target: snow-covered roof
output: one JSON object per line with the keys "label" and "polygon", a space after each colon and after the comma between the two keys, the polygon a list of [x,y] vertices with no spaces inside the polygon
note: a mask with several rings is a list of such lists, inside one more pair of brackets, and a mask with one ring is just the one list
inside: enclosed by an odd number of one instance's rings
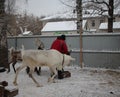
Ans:
{"label": "snow-covered roof", "polygon": [[[99,29],[103,30],[108,28],[108,23],[101,23],[99,27]],[[113,29],[120,29],[120,22],[113,22]]]}
{"label": "snow-covered roof", "polygon": [[[60,22],[49,22],[45,25],[41,31],[44,32],[57,31],[72,31],[77,30],[75,29],[77,28],[76,21],[62,21]],[[83,20],[83,28],[85,26],[86,22],[86,20]]]}
{"label": "snow-covered roof", "polygon": [[23,35],[30,34],[31,34],[31,31],[27,31],[23,32]]}
{"label": "snow-covered roof", "polygon": [[23,33],[19,34],[19,36],[26,35],[30,35],[34,34],[30,31],[24,31]]}
{"label": "snow-covered roof", "polygon": [[[44,21],[52,19],[56,19],[57,18],[61,19],[65,18],[68,19],[77,18],[77,14],[75,13],[72,12],[74,11],[66,11],[68,12],[59,13],[49,16],[46,17],[40,20]],[[108,12],[104,12],[102,15],[97,13],[99,12],[96,10],[88,9],[90,10],[87,9],[85,10],[83,10],[83,15],[82,13],[83,19],[86,18],[97,17],[101,17],[103,15],[108,15]],[[116,14],[120,14],[120,9],[115,9],[114,12],[114,16]]]}
{"label": "snow-covered roof", "polygon": [[50,16],[48,16],[40,20],[44,21],[46,20],[59,18],[61,19],[65,18],[68,19],[72,18],[76,18],[76,15],[71,12],[66,12],[62,13],[58,13]]}
{"label": "snow-covered roof", "polygon": [[[57,18],[62,19],[66,18],[64,19],[76,19],[77,17],[76,13],[68,12],[64,13],[59,13],[54,15],[48,16],[40,20],[44,21],[52,19],[56,19]],[[94,12],[95,13],[89,14],[91,13],[87,14],[83,14],[83,18],[97,17],[101,17],[101,15],[99,15]]]}

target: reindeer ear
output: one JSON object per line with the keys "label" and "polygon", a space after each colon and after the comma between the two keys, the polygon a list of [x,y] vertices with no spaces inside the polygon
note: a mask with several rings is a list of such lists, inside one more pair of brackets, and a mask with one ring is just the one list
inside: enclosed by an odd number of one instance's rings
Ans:
{"label": "reindeer ear", "polygon": [[24,49],[24,45],[22,44],[21,48],[22,46],[22,49]]}
{"label": "reindeer ear", "polygon": [[11,54],[14,50],[15,52],[15,48],[13,47],[12,47],[8,50]]}

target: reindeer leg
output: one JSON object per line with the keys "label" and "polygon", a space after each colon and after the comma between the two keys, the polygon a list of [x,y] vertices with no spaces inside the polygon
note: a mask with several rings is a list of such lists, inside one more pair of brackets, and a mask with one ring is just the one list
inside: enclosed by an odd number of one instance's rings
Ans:
{"label": "reindeer leg", "polygon": [[48,80],[48,82],[56,82],[54,80],[55,76],[56,78],[57,72],[56,68],[50,67],[50,69],[53,74]]}
{"label": "reindeer leg", "polygon": [[41,67],[39,67],[39,76],[41,72]]}
{"label": "reindeer leg", "polygon": [[14,61],[12,65],[13,67],[14,71],[16,74],[15,65],[17,62],[16,60],[15,63]]}
{"label": "reindeer leg", "polygon": [[15,66],[15,64],[18,62],[16,61],[12,63],[11,61],[9,64],[9,67],[7,73],[11,72],[10,71],[10,66],[11,62],[12,64],[15,74],[16,73]]}
{"label": "reindeer leg", "polygon": [[20,66],[16,69],[16,73],[13,83],[15,85],[17,85],[17,81],[18,73],[25,67],[26,67],[24,64]]}
{"label": "reindeer leg", "polygon": [[11,72],[10,71],[10,64],[13,62],[9,62],[11,63],[8,63],[8,67],[9,65],[7,73]]}
{"label": "reindeer leg", "polygon": [[26,69],[26,73],[29,74],[30,70],[30,69],[27,65]]}
{"label": "reindeer leg", "polygon": [[37,87],[41,87],[43,86],[39,84],[35,79],[32,74],[34,70],[33,68],[33,70],[31,69],[30,68],[29,77],[31,77],[34,82],[36,83]]}
{"label": "reindeer leg", "polygon": [[37,75],[40,75],[41,71],[41,67],[37,67],[39,68],[35,67],[35,73],[36,71]]}

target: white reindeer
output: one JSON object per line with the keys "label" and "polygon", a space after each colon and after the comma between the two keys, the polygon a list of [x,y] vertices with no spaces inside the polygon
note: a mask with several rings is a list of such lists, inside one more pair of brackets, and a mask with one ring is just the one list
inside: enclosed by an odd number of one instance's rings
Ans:
{"label": "white reindeer", "polygon": [[[17,80],[18,74],[21,70],[27,66],[31,69],[30,70],[29,75],[36,84],[37,86],[38,87],[43,86],[39,84],[32,75],[33,72],[35,67],[38,66],[48,66],[52,74],[53,72],[53,74],[48,80],[48,82],[54,82],[54,79],[57,74],[57,72],[56,68],[60,66],[58,65],[66,66],[64,65],[68,65],[71,63],[69,62],[76,59],[71,57],[71,56],[64,54],[61,53],[56,50],[50,49],[52,50],[24,50],[20,51],[22,52],[22,56],[23,62],[22,60],[22,65],[19,65],[21,66],[17,68],[15,78],[13,83],[15,84],[13,85],[17,85]],[[64,59],[64,63],[63,61]]]}

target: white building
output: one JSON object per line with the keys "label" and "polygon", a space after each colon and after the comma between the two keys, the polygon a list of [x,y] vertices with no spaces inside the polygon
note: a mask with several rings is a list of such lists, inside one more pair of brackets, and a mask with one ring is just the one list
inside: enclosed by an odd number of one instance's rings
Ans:
{"label": "white building", "polygon": [[[94,11],[92,10],[87,10],[83,11],[83,21],[86,21],[85,27],[83,27],[83,31],[85,32],[89,32],[90,34],[90,32],[101,33],[101,30],[99,28],[102,22],[103,23],[108,22],[108,15],[109,14],[105,13],[101,15],[100,15]],[[71,13],[67,12],[63,14],[59,14],[52,16],[47,17],[43,19],[42,18],[43,24],[43,26],[44,28],[45,24],[53,21],[56,21],[60,20],[58,21],[62,20],[61,21],[65,20],[69,21],[71,20],[75,20],[73,21],[77,20],[77,18],[76,14]],[[120,13],[119,15],[120,9],[117,10],[115,10],[114,13],[114,20],[112,21],[116,22],[120,22]],[[102,31],[106,33],[107,33],[106,29],[105,31]],[[115,33],[117,30],[114,30]],[[119,27],[119,24],[115,24],[118,25]]]}
{"label": "white building", "polygon": [[[99,27],[99,31],[102,32],[107,32],[108,27],[108,23],[107,22],[105,23],[101,23]],[[120,32],[120,22],[113,22],[113,32]]]}
{"label": "white building", "polygon": [[[60,21],[58,22],[50,22],[46,23],[42,30],[41,29],[42,35],[51,35],[64,34],[79,34],[77,32],[77,28],[76,21]],[[84,20],[83,23],[83,30],[85,28],[86,24],[86,20]]]}

